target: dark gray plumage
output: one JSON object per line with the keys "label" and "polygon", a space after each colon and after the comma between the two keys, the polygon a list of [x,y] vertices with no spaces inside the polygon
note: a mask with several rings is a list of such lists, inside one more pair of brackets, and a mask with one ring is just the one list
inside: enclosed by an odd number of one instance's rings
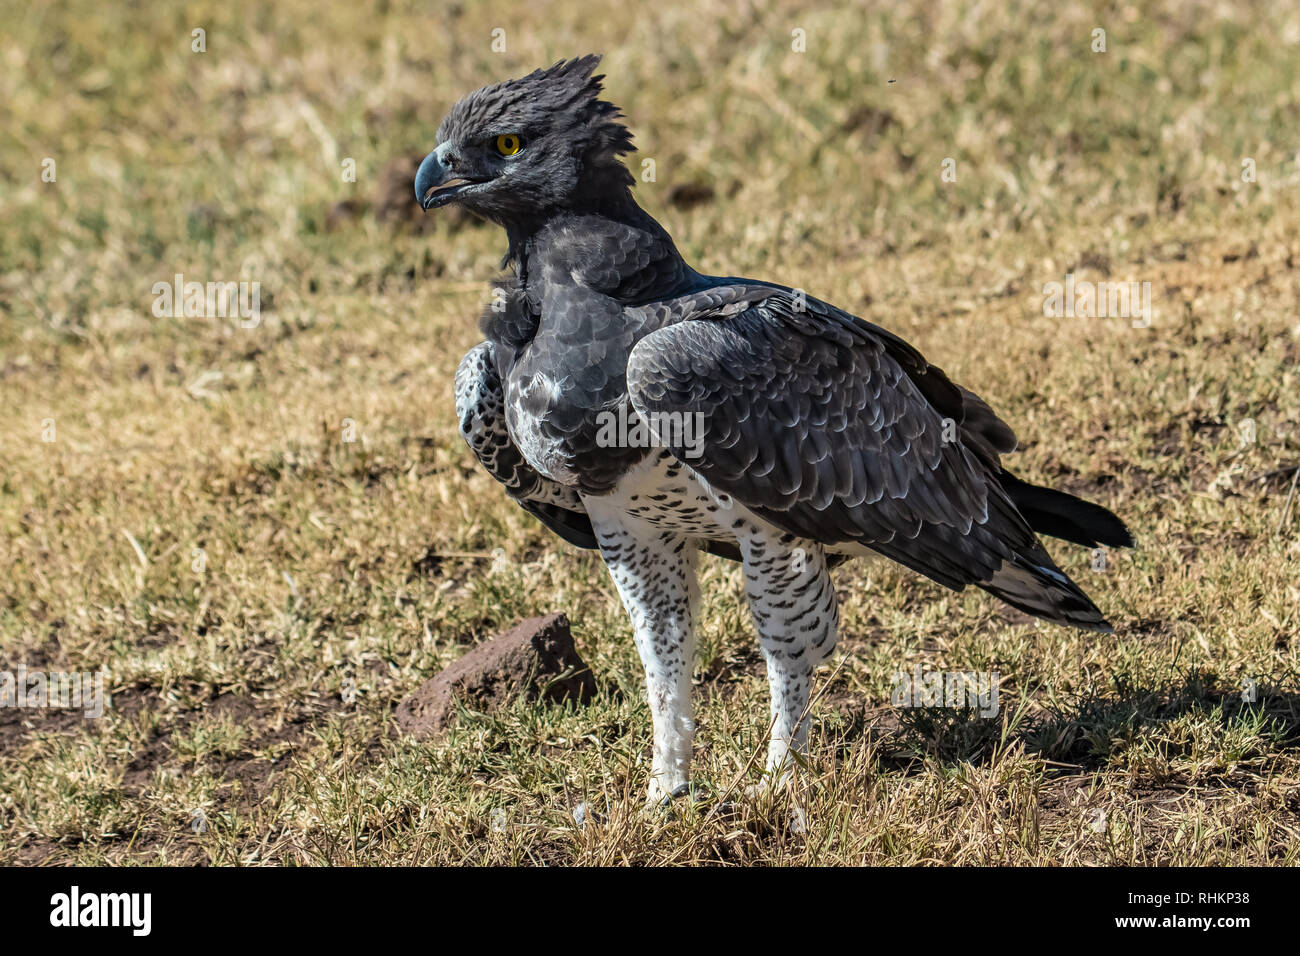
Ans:
{"label": "dark gray plumage", "polygon": [[[790,748],[802,746],[810,671],[833,647],[836,613],[826,568],[846,557],[884,555],[954,590],[974,584],[1027,612],[1058,623],[1108,631],[1101,612],[1046,554],[1035,530],[1089,545],[1130,546],[1129,532],[1109,511],[1065,494],[1023,483],[1002,469],[1001,456],[1016,449],[1015,435],[980,398],[953,383],[897,335],[779,284],[701,275],[684,263],[667,232],[631,198],[632,178],[619,158],[633,147],[616,107],[599,99],[598,57],[583,57],[472,93],[452,108],[416,178],[416,197],[428,209],[453,201],[506,228],[511,277],[480,323],[487,340],[465,357],[455,381],[462,431],[478,458],[520,504],[574,545],[600,548],[632,618],[655,715],[654,799],[685,783],[690,744],[689,676],[693,649],[693,554],[698,547],[742,560],[773,690],[774,731],[768,769],[783,772]],[[696,416],[703,426],[697,445],[656,432],[660,447],[609,441],[603,427],[611,414],[648,424]]]}

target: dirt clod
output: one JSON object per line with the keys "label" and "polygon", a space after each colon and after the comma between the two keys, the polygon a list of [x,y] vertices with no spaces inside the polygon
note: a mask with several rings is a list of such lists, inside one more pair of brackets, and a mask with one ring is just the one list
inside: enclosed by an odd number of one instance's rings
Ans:
{"label": "dirt clod", "polygon": [[417,738],[443,732],[454,718],[457,698],[474,710],[493,711],[521,696],[558,701],[571,698],[585,703],[597,691],[593,674],[575,650],[566,614],[558,612],[525,620],[508,631],[473,649],[402,701],[394,715],[400,730]]}

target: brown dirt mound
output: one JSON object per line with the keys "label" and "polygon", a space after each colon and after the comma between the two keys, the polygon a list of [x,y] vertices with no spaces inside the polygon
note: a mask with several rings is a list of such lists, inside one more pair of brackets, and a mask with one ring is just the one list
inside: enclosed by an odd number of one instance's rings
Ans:
{"label": "brown dirt mound", "polygon": [[575,650],[567,616],[559,612],[529,619],[472,650],[435,677],[428,680],[398,706],[394,719],[401,730],[418,738],[443,732],[455,716],[457,698],[474,710],[493,711],[521,696],[559,701],[569,698],[585,702],[595,694],[596,686],[592,672]]}

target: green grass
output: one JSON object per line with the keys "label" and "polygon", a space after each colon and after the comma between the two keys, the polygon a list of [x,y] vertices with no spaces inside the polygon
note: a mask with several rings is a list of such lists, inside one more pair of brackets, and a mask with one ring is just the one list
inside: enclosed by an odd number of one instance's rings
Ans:
{"label": "green grass", "polygon": [[[0,669],[107,670],[115,707],[100,721],[57,712],[0,710],[0,863],[786,863],[1295,864],[1300,843],[1300,501],[1282,519],[1290,474],[1268,474],[1300,460],[1300,164],[1300,14],[1274,3],[1097,5],[1061,12],[1033,4],[869,4],[854,10],[795,3],[426,5],[176,4],[131,11],[78,0],[57,6],[3,3],[0,68],[0,392]],[[1095,498],[1124,516],[1141,543],[1093,573],[1087,552],[1051,546],[1117,626],[1105,638],[1032,623],[979,592],[951,594],[891,564],[849,565],[836,573],[843,604],[841,649],[822,673],[800,791],[710,816],[708,806],[642,814],[651,728],[629,625],[599,559],[569,549],[505,499],[457,437],[450,384],[505,245],[497,230],[452,216],[389,215],[410,200],[409,178],[384,187],[385,167],[428,151],[445,108],[473,87],[586,51],[604,51],[608,86],[657,176],[636,191],[700,270],[784,281],[893,329],[994,406],[1022,436],[1017,473]],[[496,715],[467,714],[443,741],[414,742],[393,733],[392,708],[421,681],[519,617],[565,609],[602,693],[583,708],[522,704]],[[767,688],[736,568],[708,558],[697,677],[697,780],[720,792],[754,782],[767,728]],[[891,707],[890,675],[915,667],[1000,673],[999,718]],[[1153,283],[1155,323],[1044,317],[1042,286],[1067,274]],[[152,316],[152,285],[180,273],[196,281],[259,279],[262,322]],[[671,198],[701,184],[713,197],[690,207]],[[491,52],[492,28],[507,29],[507,53]],[[1107,53],[1090,52],[1095,27],[1107,30]],[[191,30],[202,27],[208,52],[191,53]],[[1258,681],[1257,701],[1241,701],[1243,679]],[[806,53],[791,51],[793,29],[807,31]]]}

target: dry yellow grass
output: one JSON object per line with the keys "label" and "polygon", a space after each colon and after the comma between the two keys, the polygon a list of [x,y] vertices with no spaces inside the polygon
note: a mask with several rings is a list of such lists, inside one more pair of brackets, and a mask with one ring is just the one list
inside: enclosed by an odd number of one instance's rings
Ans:
{"label": "dry yellow grass", "polygon": [[[4,4],[0,218],[0,404],[5,414],[0,484],[0,669],[107,670],[115,707],[97,722],[58,712],[0,710],[0,862],[1234,864],[1295,862],[1300,823],[1298,633],[1300,502],[1282,511],[1300,444],[1300,166],[1300,13],[1267,3],[1102,3],[1064,12],[1029,3],[810,5],[789,2],[658,4],[385,5],[383,13],[308,3],[166,5],[136,12],[78,0],[59,6]],[[494,229],[442,216],[423,234],[371,207],[386,163],[430,149],[442,111],[469,88],[587,51],[605,51],[608,85],[658,174],[636,192],[701,270],[784,281],[891,328],[993,404],[1023,438],[1017,472],[1098,499],[1126,518],[1141,546],[1091,573],[1086,552],[1051,546],[1117,625],[1115,636],[1082,635],[1008,615],[980,592],[952,595],[892,565],[840,569],[844,636],[817,703],[798,828],[785,798],[719,817],[688,808],[661,818],[639,813],[651,731],[628,625],[598,558],[569,550],[503,497],[458,438],[449,385],[504,245]],[[563,608],[604,689],[593,705],[468,716],[445,742],[420,744],[391,736],[391,707],[422,680],[515,618]],[[698,676],[698,779],[716,788],[750,780],[766,727],[766,689],[736,569],[709,558]],[[997,721],[890,707],[890,675],[916,667],[999,672],[1002,709]],[[1065,276],[1151,282],[1157,315],[1148,330],[1123,320],[1045,318],[1042,285]],[[179,273],[197,281],[259,279],[262,322],[153,317],[151,287]],[[683,185],[709,185],[713,198],[689,207],[669,199]],[[193,29],[206,29],[206,53],[190,52]],[[1107,52],[1090,51],[1095,27],[1107,30]]]}

